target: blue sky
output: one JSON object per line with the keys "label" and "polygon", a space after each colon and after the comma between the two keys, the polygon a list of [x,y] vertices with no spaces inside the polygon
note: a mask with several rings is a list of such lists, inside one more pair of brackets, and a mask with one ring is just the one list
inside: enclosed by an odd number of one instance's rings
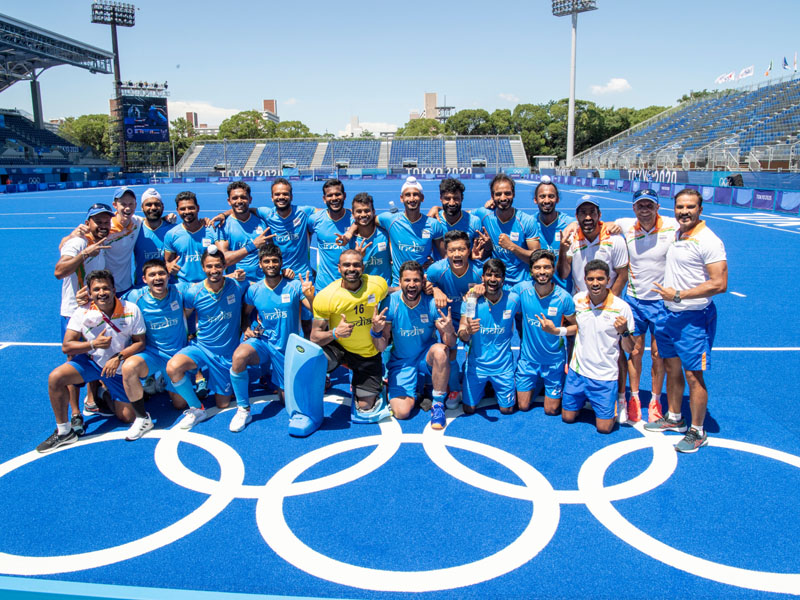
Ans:
{"label": "blue sky", "polygon": [[[398,3],[352,0],[344,4],[327,1],[283,2],[139,0],[135,28],[119,28],[122,79],[169,82],[171,120],[192,108],[202,121],[215,126],[233,112],[261,107],[262,98],[277,98],[281,120],[301,120],[317,133],[342,131],[352,115],[363,123],[404,125],[411,110],[422,109],[424,92],[436,92],[457,108],[512,108],[519,102],[540,103],[568,96],[569,87],[570,19],[552,17],[550,0],[508,0],[489,4],[470,0],[441,0],[436,3]],[[800,44],[796,34],[800,21],[797,0],[597,0],[599,9],[579,16],[577,97],[609,106],[671,105],[688,90],[714,89],[717,75],[755,65],[755,74],[743,83],[762,83],[766,66],[774,60],[772,79],[793,73],[780,68],[785,55],[791,64]],[[40,78],[46,119],[107,111],[114,78],[70,67],[48,69]],[[3,0],[2,13],[110,51],[110,27],[91,24],[89,0]],[[31,110],[29,85],[22,81],[0,96],[0,107]]]}

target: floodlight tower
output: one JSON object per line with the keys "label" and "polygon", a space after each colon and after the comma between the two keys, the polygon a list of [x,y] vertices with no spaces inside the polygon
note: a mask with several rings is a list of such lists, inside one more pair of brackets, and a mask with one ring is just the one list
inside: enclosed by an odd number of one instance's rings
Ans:
{"label": "floodlight tower", "polygon": [[571,56],[570,85],[570,91],[568,109],[568,124],[566,161],[568,167],[572,167],[574,152],[575,122],[575,93],[576,71],[576,51],[577,21],[578,13],[591,11],[597,9],[596,0],[552,0],[552,14],[557,17],[571,15],[572,21]]}
{"label": "floodlight tower", "polygon": [[120,161],[123,172],[127,169],[127,157],[124,124],[121,114],[122,110],[121,89],[122,84],[121,77],[117,33],[116,29],[117,25],[125,27],[133,27],[135,23],[135,8],[133,4],[112,1],[92,2],[92,23],[111,25],[112,49],[114,57],[114,83],[120,150]]}

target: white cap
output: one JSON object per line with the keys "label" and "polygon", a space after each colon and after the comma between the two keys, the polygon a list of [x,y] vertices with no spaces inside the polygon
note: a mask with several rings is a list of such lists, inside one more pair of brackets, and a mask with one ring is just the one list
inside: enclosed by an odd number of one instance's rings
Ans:
{"label": "white cap", "polygon": [[542,175],[540,179],[540,183],[544,184],[548,184],[552,183],[552,178],[548,175]]}
{"label": "white cap", "polygon": [[409,176],[406,180],[401,189],[401,194],[403,194],[406,189],[417,189],[422,195],[424,192],[421,184],[414,176]]}
{"label": "white cap", "polygon": [[162,199],[160,193],[156,189],[151,187],[146,190],[141,196],[141,202],[149,198],[155,198],[161,201]]}

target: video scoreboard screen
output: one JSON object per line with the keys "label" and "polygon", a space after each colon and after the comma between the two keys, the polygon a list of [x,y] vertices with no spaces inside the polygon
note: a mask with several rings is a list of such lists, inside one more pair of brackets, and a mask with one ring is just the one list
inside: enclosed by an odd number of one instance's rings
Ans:
{"label": "video scoreboard screen", "polygon": [[169,141],[169,125],[167,109],[167,98],[123,96],[122,103],[125,137],[126,141],[133,142],[164,142]]}

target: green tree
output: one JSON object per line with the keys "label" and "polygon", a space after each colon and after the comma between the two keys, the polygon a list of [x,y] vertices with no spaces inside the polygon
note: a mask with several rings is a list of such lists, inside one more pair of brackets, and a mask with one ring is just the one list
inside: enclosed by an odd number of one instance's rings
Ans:
{"label": "green tree", "polygon": [[111,126],[109,116],[105,114],[92,114],[76,117],[68,117],[59,129],[59,135],[79,146],[92,148],[99,156],[109,159],[113,159],[112,139],[110,133]]}
{"label": "green tree", "polygon": [[235,114],[223,121],[220,126],[219,139],[255,139],[269,137],[269,129],[267,126],[268,122],[264,119],[261,113],[255,110],[250,110]]}
{"label": "green tree", "polygon": [[298,138],[315,137],[308,127],[300,121],[294,120],[296,121],[283,121],[276,125],[273,136],[281,138]]}
{"label": "green tree", "polygon": [[497,109],[489,116],[490,131],[489,133],[493,135],[507,135],[515,133],[512,112],[508,109]]}
{"label": "green tree", "polygon": [[366,138],[375,138],[374,133],[368,130],[364,129],[359,137]]}
{"label": "green tree", "polygon": [[196,136],[194,128],[192,124],[184,118],[181,117],[171,122],[170,133],[170,138],[175,150],[175,158],[178,162],[189,147],[190,147]]}
{"label": "green tree", "polygon": [[422,118],[420,119],[413,119],[407,122],[403,127],[399,128],[395,134],[398,137],[406,137],[435,136],[444,133],[444,127],[440,122],[435,119]]}
{"label": "green tree", "polygon": [[446,125],[448,133],[454,133],[460,135],[488,135],[492,133],[492,125],[490,121],[490,115],[487,110],[479,109],[468,109],[459,111],[447,119]]}
{"label": "green tree", "polygon": [[687,94],[685,94],[680,98],[676,101],[679,103],[694,99],[706,97],[715,94],[715,92],[704,89],[700,91],[691,91]]}

